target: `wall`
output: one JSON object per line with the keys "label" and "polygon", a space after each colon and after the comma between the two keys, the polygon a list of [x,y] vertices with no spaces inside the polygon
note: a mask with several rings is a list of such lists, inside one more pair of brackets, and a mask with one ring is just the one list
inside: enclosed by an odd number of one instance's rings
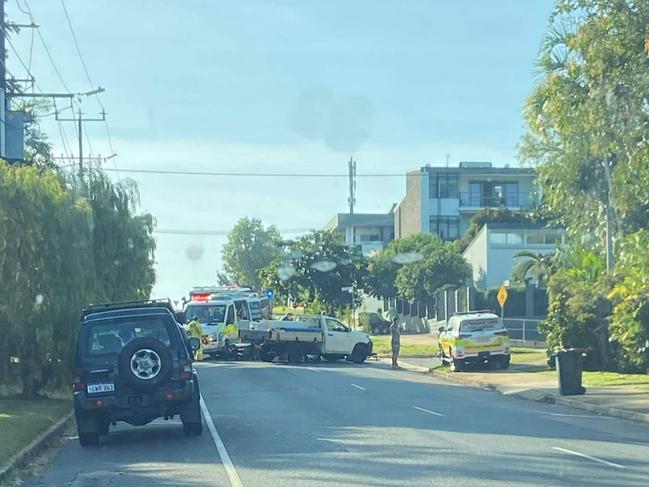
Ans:
{"label": "wall", "polygon": [[[516,255],[519,251],[528,251],[543,254],[551,254],[555,252],[556,248],[555,244],[527,244],[527,240],[530,234],[543,235],[552,232],[551,230],[525,230],[520,232],[524,234],[524,243],[517,245],[493,243],[491,240],[493,233],[500,233],[506,230],[494,230],[488,229],[489,239],[487,260],[489,268],[486,284],[488,288],[500,286],[505,280],[510,279],[513,269],[520,260]],[[518,233],[519,231],[514,230],[512,231]]]}
{"label": "wall", "polygon": [[422,172],[418,171],[413,171],[407,174],[407,182],[406,195],[398,207],[395,212],[395,238],[401,238],[418,233],[422,232],[422,180],[426,178],[421,176]]}
{"label": "wall", "polygon": [[487,237],[488,233],[485,226],[483,227],[476,236],[472,242],[467,248],[463,254],[464,257],[471,265],[473,269],[473,280],[477,288],[484,288],[487,284],[486,279],[488,266]]}

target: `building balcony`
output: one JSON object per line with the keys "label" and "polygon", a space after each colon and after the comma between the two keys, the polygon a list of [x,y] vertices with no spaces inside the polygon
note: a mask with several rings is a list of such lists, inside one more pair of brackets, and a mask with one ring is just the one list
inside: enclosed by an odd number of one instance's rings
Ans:
{"label": "building balcony", "polygon": [[531,193],[508,193],[502,196],[490,195],[485,195],[478,193],[460,192],[460,209],[468,210],[504,206],[513,209],[531,209],[533,200]]}

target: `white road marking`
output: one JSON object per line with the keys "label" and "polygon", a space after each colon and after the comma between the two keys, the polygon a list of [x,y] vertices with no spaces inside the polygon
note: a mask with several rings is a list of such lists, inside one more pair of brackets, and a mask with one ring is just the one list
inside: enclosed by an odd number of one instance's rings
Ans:
{"label": "white road marking", "polygon": [[444,416],[444,414],[433,411],[423,408],[416,406],[414,406],[414,408],[420,411],[428,413],[433,415],[440,416]]}
{"label": "white road marking", "polygon": [[366,391],[366,388],[363,387],[353,383],[349,384],[353,387],[354,387],[360,390]]}
{"label": "white road marking", "polygon": [[322,371],[318,369],[313,367],[305,367],[309,370],[320,373]]}
{"label": "white road marking", "polygon": [[226,449],[224,443],[219,435],[208,409],[207,406],[202,397],[201,396],[200,401],[201,409],[211,435],[220,457],[225,470],[229,478],[231,487],[242,487],[242,483]]}
{"label": "white road marking", "polygon": [[627,468],[621,465],[611,462],[604,460],[585,454],[571,450],[559,447],[553,447],[553,449],[559,451],[570,454],[590,460],[599,463],[609,466],[622,469]]}

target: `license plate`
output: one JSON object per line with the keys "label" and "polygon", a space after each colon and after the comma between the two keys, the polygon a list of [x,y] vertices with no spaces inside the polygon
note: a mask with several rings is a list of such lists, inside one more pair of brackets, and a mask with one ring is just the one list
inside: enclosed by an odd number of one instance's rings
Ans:
{"label": "license plate", "polygon": [[491,337],[479,337],[476,339],[478,343],[486,343],[490,341],[491,339]]}
{"label": "license plate", "polygon": [[115,388],[113,383],[101,383],[97,384],[87,384],[87,392],[91,394],[94,393],[99,393],[114,392]]}

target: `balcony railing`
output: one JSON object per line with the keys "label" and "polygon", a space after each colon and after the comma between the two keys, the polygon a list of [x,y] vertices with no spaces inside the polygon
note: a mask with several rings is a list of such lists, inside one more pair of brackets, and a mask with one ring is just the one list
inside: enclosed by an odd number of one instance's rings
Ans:
{"label": "balcony railing", "polygon": [[513,208],[531,208],[532,204],[532,196],[528,193],[508,193],[502,196],[484,195],[479,193],[461,192],[460,195],[460,207],[465,207],[478,208],[503,206]]}

